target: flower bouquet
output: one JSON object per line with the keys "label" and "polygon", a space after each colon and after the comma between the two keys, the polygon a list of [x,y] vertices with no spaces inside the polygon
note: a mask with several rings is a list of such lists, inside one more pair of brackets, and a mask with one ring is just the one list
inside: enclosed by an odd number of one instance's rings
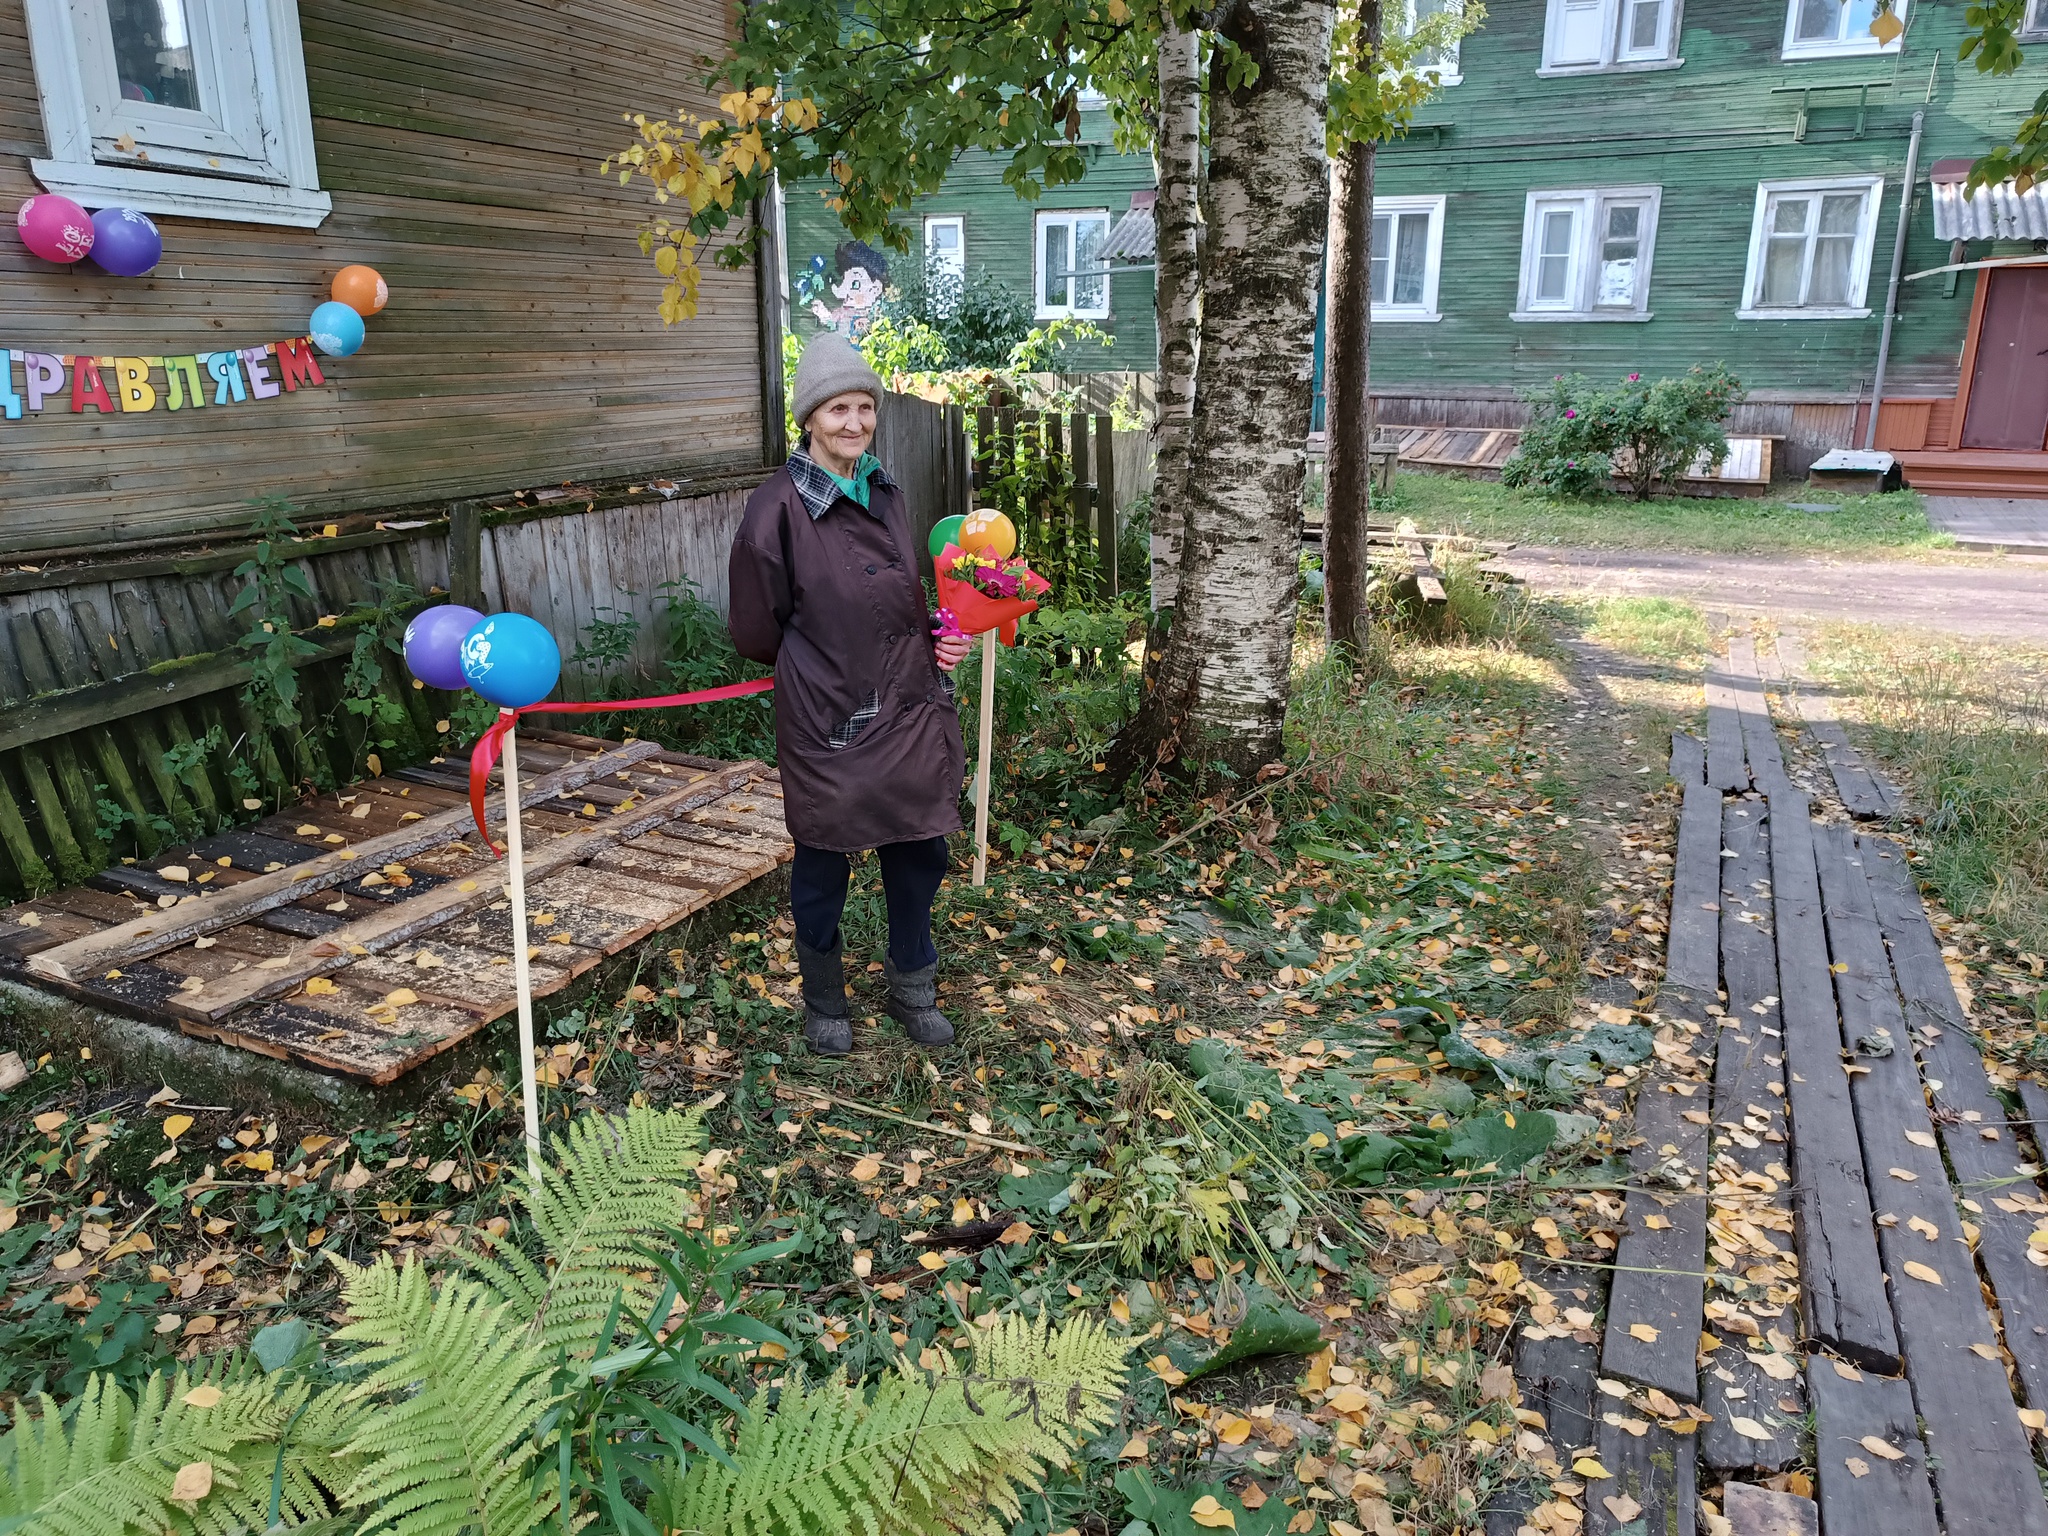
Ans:
{"label": "flower bouquet", "polygon": [[1019,558],[1000,560],[987,555],[970,554],[948,542],[935,561],[939,606],[937,635],[975,635],[994,629],[1005,646],[1015,646],[1018,619],[1037,608],[1036,598],[1048,591],[1050,585]]}

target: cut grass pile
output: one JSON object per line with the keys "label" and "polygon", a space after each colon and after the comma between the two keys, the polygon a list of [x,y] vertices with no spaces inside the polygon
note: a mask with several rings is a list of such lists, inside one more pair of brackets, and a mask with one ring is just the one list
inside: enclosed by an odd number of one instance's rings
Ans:
{"label": "cut grass pile", "polygon": [[[1413,517],[1425,531],[1460,531],[1479,538],[1545,546],[1661,550],[1713,553],[1859,553],[1892,557],[1953,547],[1953,538],[1930,528],[1917,495],[1909,491],[1879,496],[1841,496],[1831,492],[1794,489],[1765,499],[1662,496],[1646,504],[1613,495],[1584,500],[1552,499],[1489,481],[1405,469],[1397,479],[1392,500],[1375,503],[1375,520]],[[1798,509],[1787,503],[1830,506],[1825,513]]]}

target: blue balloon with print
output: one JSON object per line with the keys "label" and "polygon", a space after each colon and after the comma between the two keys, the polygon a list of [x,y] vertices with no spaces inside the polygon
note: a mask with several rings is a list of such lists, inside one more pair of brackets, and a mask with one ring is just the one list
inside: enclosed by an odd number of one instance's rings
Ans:
{"label": "blue balloon with print", "polygon": [[161,259],[163,246],[160,231],[148,216],[134,209],[112,206],[102,208],[92,215],[94,237],[89,256],[94,263],[112,275],[131,277],[141,276],[151,271]]}
{"label": "blue balloon with print", "polygon": [[363,345],[366,332],[363,317],[349,305],[332,300],[322,303],[312,311],[308,325],[308,335],[316,347],[330,356],[345,357],[352,355]]}
{"label": "blue balloon with print", "polygon": [[477,694],[502,708],[518,708],[541,701],[553,690],[560,674],[561,656],[555,640],[543,626],[531,617],[509,612],[490,615],[470,629],[460,645],[462,677]]}
{"label": "blue balloon with print", "polygon": [[449,691],[459,691],[467,685],[462,670],[461,648],[464,638],[485,616],[480,612],[464,605],[444,604],[424,609],[413,617],[404,632],[403,647],[405,662],[414,677],[428,686]]}

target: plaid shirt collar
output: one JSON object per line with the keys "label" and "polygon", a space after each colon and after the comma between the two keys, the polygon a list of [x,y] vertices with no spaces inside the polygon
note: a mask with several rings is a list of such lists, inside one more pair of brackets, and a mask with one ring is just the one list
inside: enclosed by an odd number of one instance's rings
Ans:
{"label": "plaid shirt collar", "polygon": [[[844,494],[837,480],[810,457],[801,445],[791,453],[787,465],[799,496],[814,521],[821,519]],[[869,473],[870,484],[895,489],[896,483],[879,464]],[[880,520],[881,515],[872,504],[864,511]]]}

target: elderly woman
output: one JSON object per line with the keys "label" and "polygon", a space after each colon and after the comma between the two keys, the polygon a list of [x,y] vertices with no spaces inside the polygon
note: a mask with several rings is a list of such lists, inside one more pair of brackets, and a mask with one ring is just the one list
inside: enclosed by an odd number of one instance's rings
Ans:
{"label": "elderly woman", "polygon": [[954,1031],[936,1005],[936,954],[931,933],[931,906],[948,864],[947,834],[959,829],[964,750],[949,676],[969,647],[965,638],[932,639],[916,538],[902,491],[870,453],[882,381],[846,339],[824,332],[809,342],[795,376],[793,413],[804,433],[789,460],[750,497],[730,557],[730,632],[740,654],[774,666],[777,742],[787,825],[797,846],[791,870],[791,898],[806,1015],[804,1037],[819,1055],[843,1055],[852,1044],[840,927],[853,853],[877,852],[888,915],[887,1010],[919,1045],[947,1045]]}

